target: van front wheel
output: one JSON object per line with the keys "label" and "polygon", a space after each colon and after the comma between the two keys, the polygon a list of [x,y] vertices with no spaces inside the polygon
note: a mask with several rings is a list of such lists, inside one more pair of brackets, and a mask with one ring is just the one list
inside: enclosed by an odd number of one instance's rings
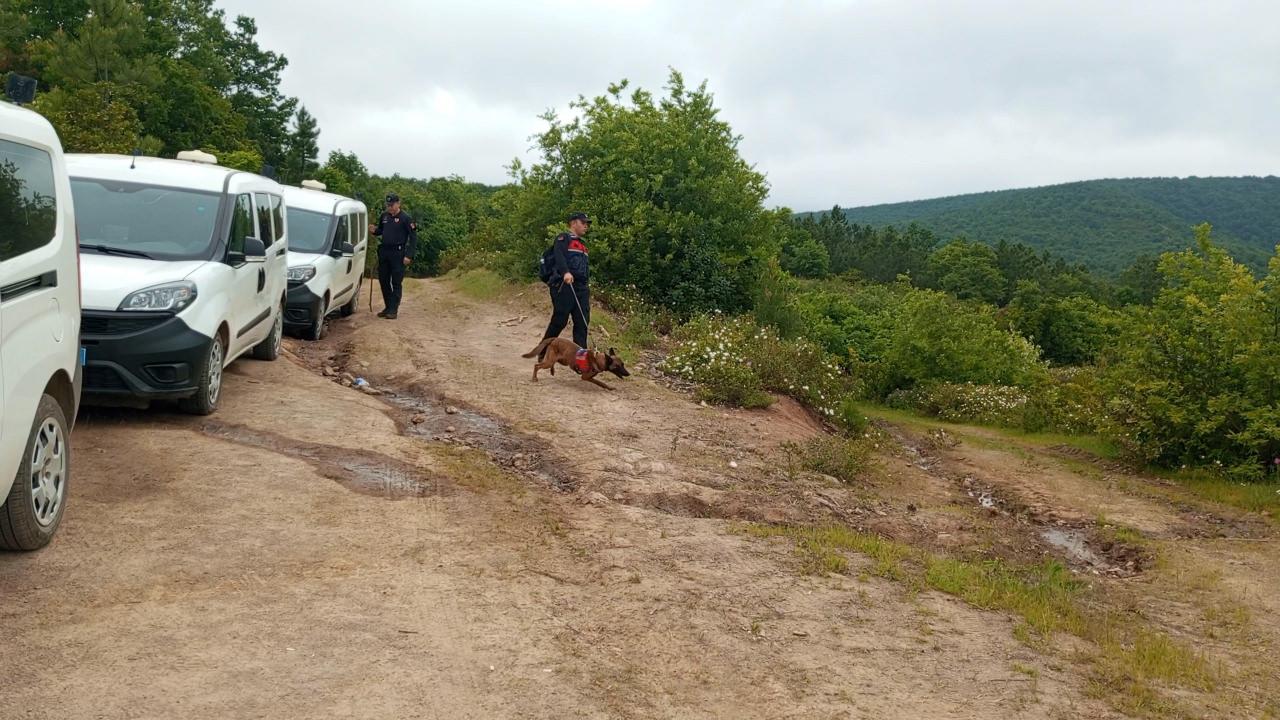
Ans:
{"label": "van front wheel", "polygon": [[223,366],[225,359],[225,347],[222,333],[217,333],[211,342],[209,351],[204,364],[200,369],[199,381],[196,393],[191,397],[179,401],[179,408],[185,412],[198,415],[210,415],[217,409],[223,378]]}
{"label": "van front wheel", "polygon": [[11,550],[36,550],[48,544],[60,524],[64,512],[70,473],[69,425],[62,408],[51,395],[44,394],[39,402],[35,419],[12,487],[0,510],[0,548]]}

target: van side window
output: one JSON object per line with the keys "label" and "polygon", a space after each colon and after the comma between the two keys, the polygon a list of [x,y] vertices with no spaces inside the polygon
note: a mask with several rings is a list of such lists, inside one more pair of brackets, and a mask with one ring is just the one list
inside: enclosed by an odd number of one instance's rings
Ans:
{"label": "van side window", "polygon": [[272,227],[272,214],[269,200],[267,195],[259,192],[256,196],[257,213],[259,237],[263,242],[265,246],[269,248],[275,240],[276,236]]}
{"label": "van side window", "polygon": [[359,214],[359,221],[357,224],[358,231],[357,236],[360,241],[362,241],[368,237],[368,224],[367,215],[364,211]]}
{"label": "van side window", "polygon": [[47,152],[26,145],[0,140],[0,261],[4,261],[45,246],[53,240],[57,222],[57,208],[52,161]]}
{"label": "van side window", "polygon": [[360,232],[360,228],[367,227],[360,223],[360,219],[359,214],[353,212],[348,215],[349,227],[349,236],[348,240],[353,246],[357,245],[359,241],[358,237]]}
{"label": "van side window", "polygon": [[277,195],[271,195],[269,198],[274,230],[274,237],[277,242],[285,238],[285,217],[282,197]]}
{"label": "van side window", "polygon": [[248,237],[256,237],[254,223],[252,199],[249,194],[242,194],[237,196],[235,204],[233,208],[228,239],[228,252],[243,253],[245,249],[244,241]]}
{"label": "van side window", "polygon": [[348,222],[348,215],[338,216],[332,244],[331,248],[335,249],[340,247],[342,242],[346,242],[349,235]]}

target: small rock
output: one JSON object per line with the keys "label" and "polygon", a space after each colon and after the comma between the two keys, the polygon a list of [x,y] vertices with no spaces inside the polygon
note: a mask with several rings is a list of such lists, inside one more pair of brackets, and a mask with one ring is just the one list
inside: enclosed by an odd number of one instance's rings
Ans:
{"label": "small rock", "polygon": [[322,374],[327,377],[333,377],[337,374],[335,369],[327,365],[322,368]]}
{"label": "small rock", "polygon": [[907,510],[909,513],[913,513],[917,512],[918,509],[916,505],[912,504],[908,504],[907,506]]}
{"label": "small rock", "polygon": [[352,380],[345,378],[344,377],[341,381],[341,385],[345,387],[351,387],[353,383]]}
{"label": "small rock", "polygon": [[455,415],[459,413],[459,409],[454,406],[450,405],[446,407],[446,413],[450,415]]}
{"label": "small rock", "polygon": [[583,496],[581,500],[582,504],[598,507],[604,507],[610,504],[609,498],[598,492],[592,492]]}
{"label": "small rock", "polygon": [[701,407],[708,407],[708,405],[706,401],[702,401],[699,403]]}
{"label": "small rock", "polygon": [[883,517],[887,517],[887,513],[881,510],[877,509],[874,512],[879,516]]}
{"label": "small rock", "polygon": [[379,396],[383,395],[383,392],[369,385],[363,385],[358,387],[360,391],[367,395],[374,396]]}
{"label": "small rock", "polygon": [[728,466],[732,469],[736,469],[739,467],[737,462],[735,461],[730,461]]}
{"label": "small rock", "polygon": [[419,414],[411,417],[411,423],[415,425],[419,425],[424,423],[427,419],[424,414]]}
{"label": "small rock", "polygon": [[808,637],[809,633],[802,631],[792,631],[792,635],[796,637]]}
{"label": "small rock", "polygon": [[356,379],[354,375],[348,372],[343,372],[340,376],[342,380],[349,384],[354,383]]}
{"label": "small rock", "polygon": [[456,432],[456,428],[453,426],[449,426],[446,428],[446,432],[452,434]]}

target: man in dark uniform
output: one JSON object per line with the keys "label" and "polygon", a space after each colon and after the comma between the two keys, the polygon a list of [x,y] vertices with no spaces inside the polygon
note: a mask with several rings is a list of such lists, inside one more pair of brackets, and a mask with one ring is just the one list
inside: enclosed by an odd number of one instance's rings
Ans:
{"label": "man in dark uniform", "polygon": [[573,340],[581,348],[587,348],[590,311],[588,250],[582,238],[591,230],[591,220],[585,213],[575,212],[569,216],[569,231],[558,235],[553,245],[554,271],[549,284],[553,313],[544,338],[559,337],[571,316],[573,320]]}
{"label": "man in dark uniform", "polygon": [[369,225],[369,232],[381,238],[378,254],[379,281],[386,308],[377,316],[388,319],[396,319],[402,295],[402,283],[406,268],[411,264],[417,245],[416,223],[409,215],[401,210],[400,198],[396,193],[386,195],[386,211],[382,213],[377,223]]}

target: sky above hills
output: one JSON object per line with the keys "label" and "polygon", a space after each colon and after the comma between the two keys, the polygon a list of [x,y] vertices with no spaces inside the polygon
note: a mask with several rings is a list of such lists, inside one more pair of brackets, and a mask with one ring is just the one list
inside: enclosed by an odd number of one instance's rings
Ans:
{"label": "sky above hills", "polygon": [[321,150],[354,150],[374,172],[430,176],[456,174],[491,184],[502,182],[511,158],[533,159],[530,137],[545,125],[536,117],[549,107],[562,110],[579,94],[596,95],[621,77],[656,92],[673,66],[691,83],[707,80],[724,117],[743,138],[740,151],[771,181],[771,202],[801,210],[854,206],[1101,177],[1280,174],[1280,3],[1247,0],[1140,2],[911,2],[900,0],[719,1],[575,0],[442,2],[313,0],[305,4],[218,0],[227,13],[256,17],[262,45],[289,57],[283,90],[299,97],[321,122]]}

